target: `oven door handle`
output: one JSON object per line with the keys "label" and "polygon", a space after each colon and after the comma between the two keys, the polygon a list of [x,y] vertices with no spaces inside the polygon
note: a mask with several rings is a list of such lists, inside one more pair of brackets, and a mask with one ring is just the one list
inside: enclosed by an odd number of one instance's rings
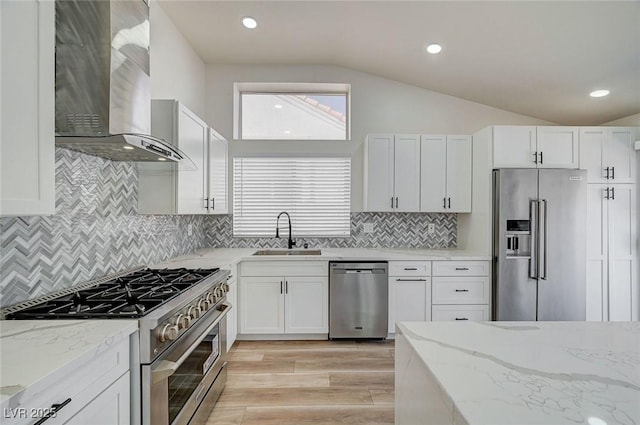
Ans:
{"label": "oven door handle", "polygon": [[221,313],[207,329],[185,352],[181,357],[174,362],[174,361],[163,360],[159,362],[157,366],[152,369],[151,373],[152,383],[155,384],[164,380],[173,375],[182,364],[215,326],[223,319],[227,312],[231,307],[231,305],[227,303],[222,303],[218,309]]}

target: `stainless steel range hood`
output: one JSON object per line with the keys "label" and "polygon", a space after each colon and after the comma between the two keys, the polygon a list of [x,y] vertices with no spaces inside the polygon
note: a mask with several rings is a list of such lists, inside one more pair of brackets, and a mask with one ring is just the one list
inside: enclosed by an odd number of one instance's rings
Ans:
{"label": "stainless steel range hood", "polygon": [[172,144],[150,136],[151,108],[149,50],[149,9],[143,0],[88,1],[84,0],[56,0],[56,66],[55,111],[56,145],[62,147],[118,161],[191,161]]}

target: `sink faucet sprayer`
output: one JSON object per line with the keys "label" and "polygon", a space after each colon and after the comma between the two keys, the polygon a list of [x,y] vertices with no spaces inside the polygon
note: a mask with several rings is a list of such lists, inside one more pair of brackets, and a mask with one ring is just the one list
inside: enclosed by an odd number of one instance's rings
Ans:
{"label": "sink faucet sprayer", "polygon": [[276,225],[276,233],[275,237],[279,239],[279,220],[280,216],[284,214],[287,216],[288,220],[289,227],[288,242],[288,249],[292,249],[293,246],[296,245],[296,242],[292,240],[292,229],[291,220],[289,215],[287,212],[283,211],[278,215]]}

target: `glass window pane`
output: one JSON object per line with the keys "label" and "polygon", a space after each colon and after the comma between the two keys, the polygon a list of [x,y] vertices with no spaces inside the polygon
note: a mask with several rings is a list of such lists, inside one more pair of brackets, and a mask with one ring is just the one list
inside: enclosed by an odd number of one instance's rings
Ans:
{"label": "glass window pane", "polygon": [[343,93],[336,94],[268,93],[241,93],[241,139],[263,140],[347,140],[347,94]]}

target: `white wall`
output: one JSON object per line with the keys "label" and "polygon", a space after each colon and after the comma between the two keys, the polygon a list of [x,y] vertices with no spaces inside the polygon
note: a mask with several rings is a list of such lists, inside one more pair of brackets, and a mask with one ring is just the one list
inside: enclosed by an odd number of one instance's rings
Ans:
{"label": "white wall", "polygon": [[606,123],[601,125],[608,126],[626,126],[624,127],[635,126],[640,127],[640,113],[633,115],[616,120]]}
{"label": "white wall", "polygon": [[326,141],[318,142],[308,141],[230,142],[230,156],[253,155],[294,155],[298,154],[325,155],[343,154],[352,156],[352,211],[362,210],[363,142],[367,133],[426,133],[471,134],[484,127],[496,124],[551,124],[547,122],[386,79],[348,69],[331,66],[287,66],[221,65],[207,64],[206,69],[206,121],[230,141],[233,134],[233,82],[268,82],[349,83],[352,91],[351,141],[345,142]]}
{"label": "white wall", "polygon": [[151,96],[155,99],[176,99],[180,101],[200,117],[205,118],[205,79],[206,71],[205,64],[178,30],[156,1],[152,1],[150,5],[150,29],[151,43],[150,58]]}

